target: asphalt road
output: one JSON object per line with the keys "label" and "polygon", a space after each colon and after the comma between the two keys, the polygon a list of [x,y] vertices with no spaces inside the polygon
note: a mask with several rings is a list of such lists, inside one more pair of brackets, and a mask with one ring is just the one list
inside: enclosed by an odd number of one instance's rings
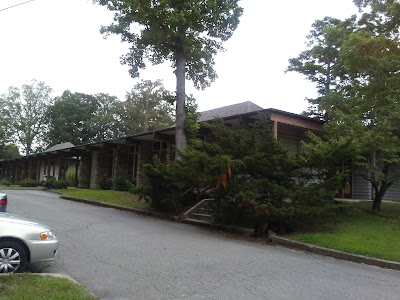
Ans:
{"label": "asphalt road", "polygon": [[223,234],[192,226],[165,221],[107,208],[102,208],[60,199],[56,194],[40,191],[9,191],[8,196],[9,202],[8,211],[14,213],[31,217],[49,225],[54,229],[61,244],[57,261],[48,265],[33,266],[33,271],[61,273],[69,275],[102,299],[289,299],[400,299],[400,272],[386,269],[343,261],[284,248],[228,237]]}

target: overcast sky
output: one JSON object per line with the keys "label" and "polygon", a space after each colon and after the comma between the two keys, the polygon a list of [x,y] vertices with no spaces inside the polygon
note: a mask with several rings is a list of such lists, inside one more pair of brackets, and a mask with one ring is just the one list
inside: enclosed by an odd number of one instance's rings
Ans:
{"label": "overcast sky", "polygon": [[[121,44],[119,36],[112,36],[105,40],[99,32],[100,26],[111,24],[113,14],[104,7],[93,5],[91,0],[36,0],[10,9],[0,11],[0,94],[5,93],[9,86],[20,86],[35,78],[52,87],[54,91],[53,95],[57,96],[67,89],[72,91],[92,94],[102,92],[114,95],[123,100],[126,93],[141,79],[162,79],[167,89],[175,91],[175,77],[169,63],[162,66],[148,66],[146,70],[141,72],[140,79],[131,79],[128,73],[128,67],[120,65],[119,57],[127,52],[127,45]],[[315,87],[298,74],[284,72],[289,59],[298,55],[305,47],[305,37],[308,33],[314,20],[329,16],[344,18],[358,12],[351,0],[293,0],[279,1],[257,0],[241,0],[241,6],[245,8],[239,26],[230,40],[224,44],[226,51],[217,55],[215,67],[219,77],[210,87],[203,91],[195,90],[191,83],[187,82],[187,94],[192,93],[198,101],[200,111],[250,100],[264,108],[274,108],[299,113],[307,107],[306,97],[315,97]],[[22,2],[28,0],[0,0],[0,10]]]}

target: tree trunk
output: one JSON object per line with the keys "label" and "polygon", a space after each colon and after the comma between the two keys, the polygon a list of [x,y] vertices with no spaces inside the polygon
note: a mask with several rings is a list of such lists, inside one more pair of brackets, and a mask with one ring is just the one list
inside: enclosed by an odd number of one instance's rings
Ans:
{"label": "tree trunk", "polygon": [[27,156],[31,154],[31,148],[32,144],[31,142],[27,142],[25,151],[25,155]]}
{"label": "tree trunk", "polygon": [[144,132],[147,132],[149,127],[148,125],[149,119],[148,121],[149,107],[149,103],[150,93],[148,90],[144,92],[144,102],[145,100],[144,107]]}
{"label": "tree trunk", "polygon": [[[389,170],[390,164],[385,163],[382,168],[382,172],[384,176],[381,180],[381,181],[380,185],[376,180],[376,176],[375,175],[371,175],[371,179],[374,181],[371,181],[371,182],[374,188],[375,193],[374,198],[372,209],[373,210],[375,210],[380,211],[381,205],[382,200],[387,190],[392,186],[393,182],[392,180],[388,180]],[[376,153],[374,153],[373,156],[373,165],[376,170]]]}
{"label": "tree trunk", "polygon": [[372,210],[375,210],[380,211],[381,207],[381,204],[383,197],[392,184],[393,183],[383,182],[382,181],[380,188],[378,188],[378,185],[374,186],[375,194],[375,196],[373,202]]}
{"label": "tree trunk", "polygon": [[383,197],[382,197],[380,192],[376,189],[375,190],[375,196],[373,201],[372,210],[380,211],[381,203]]}
{"label": "tree trunk", "polygon": [[186,61],[183,50],[177,50],[175,54],[176,62],[176,69],[175,73],[177,82],[176,89],[176,131],[175,136],[176,150],[175,157],[178,161],[180,158],[180,154],[186,147],[187,143],[185,130],[184,126],[185,122],[185,100],[186,96],[185,89],[185,67]]}

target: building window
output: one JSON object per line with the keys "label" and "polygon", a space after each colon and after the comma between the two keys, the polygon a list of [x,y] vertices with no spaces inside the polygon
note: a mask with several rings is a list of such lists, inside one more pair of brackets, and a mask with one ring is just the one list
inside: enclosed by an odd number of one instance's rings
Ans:
{"label": "building window", "polygon": [[108,179],[109,178],[113,178],[114,176],[114,151],[112,150],[110,150],[108,154],[107,172]]}
{"label": "building window", "polygon": [[154,142],[153,145],[153,157],[157,157],[161,162],[165,163],[167,162],[167,158],[168,146],[167,142]]}
{"label": "building window", "polygon": [[138,149],[137,145],[131,145],[129,146],[128,159],[128,174],[134,179],[136,179],[137,175],[138,154]]}

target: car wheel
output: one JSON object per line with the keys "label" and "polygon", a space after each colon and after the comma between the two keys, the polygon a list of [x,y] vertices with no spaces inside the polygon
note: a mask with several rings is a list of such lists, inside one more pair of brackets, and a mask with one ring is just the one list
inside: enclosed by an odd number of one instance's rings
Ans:
{"label": "car wheel", "polygon": [[25,250],[22,246],[15,242],[9,241],[0,242],[0,273],[17,273],[22,272],[25,268],[27,260],[27,255]]}

